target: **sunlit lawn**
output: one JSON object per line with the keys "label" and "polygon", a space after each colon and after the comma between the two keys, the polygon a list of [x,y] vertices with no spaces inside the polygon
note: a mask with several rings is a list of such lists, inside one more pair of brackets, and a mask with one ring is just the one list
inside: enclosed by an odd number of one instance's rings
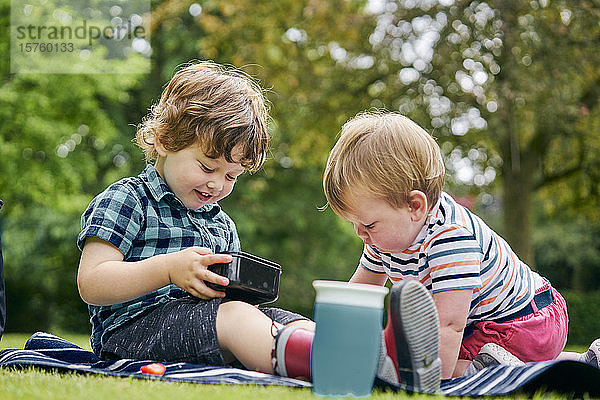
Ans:
{"label": "sunlit lawn", "polygon": [[[8,369],[0,369],[0,400],[23,399],[41,400],[56,399],[64,400],[99,399],[127,399],[160,400],[175,399],[179,400],[190,399],[248,400],[257,399],[282,400],[315,399],[310,389],[289,388],[276,386],[232,385],[216,385],[185,383],[163,382],[130,378],[123,378],[84,374],[61,373],[31,369],[22,370]],[[419,400],[436,398],[436,396],[418,395],[375,391],[372,396],[373,400],[396,399],[404,399]],[[0,348],[22,348],[30,334],[5,334],[0,343]],[[89,349],[89,337],[84,335],[58,335],[84,348]],[[534,398],[543,399],[567,399],[567,396],[549,396],[541,395]],[[513,396],[509,397],[496,397],[493,399],[525,399],[530,397],[524,396]]]}

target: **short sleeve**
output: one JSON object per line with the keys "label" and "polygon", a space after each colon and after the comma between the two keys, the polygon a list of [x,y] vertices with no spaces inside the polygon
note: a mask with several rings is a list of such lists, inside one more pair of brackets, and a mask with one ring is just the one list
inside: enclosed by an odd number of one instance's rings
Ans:
{"label": "short sleeve", "polygon": [[231,218],[227,216],[226,220],[229,228],[228,252],[238,252],[242,249],[241,248],[238,232],[234,222]]}
{"label": "short sleeve", "polygon": [[433,293],[451,290],[472,289],[482,287],[481,276],[481,263],[484,255],[480,245],[472,233],[463,227],[452,226],[439,233],[431,243],[427,250],[427,263],[431,274],[432,288]]}
{"label": "short sleeve", "polygon": [[140,198],[124,185],[117,183],[112,185],[103,192],[93,199],[81,218],[81,231],[77,239],[77,245],[81,251],[87,237],[91,236],[99,238],[112,244],[126,257],[141,229],[143,222],[143,216]]}
{"label": "short sleeve", "polygon": [[381,256],[378,250],[371,246],[365,244],[363,251],[360,261],[359,266],[371,272],[378,274],[386,274],[382,261]]}

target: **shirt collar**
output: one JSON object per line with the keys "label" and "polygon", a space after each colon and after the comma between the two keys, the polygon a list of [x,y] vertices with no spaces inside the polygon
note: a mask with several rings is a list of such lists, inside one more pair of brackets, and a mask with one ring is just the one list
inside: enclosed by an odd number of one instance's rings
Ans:
{"label": "shirt collar", "polygon": [[438,198],[438,200],[436,203],[432,208],[428,214],[427,220],[425,224],[428,228],[432,227],[441,219],[440,210],[441,201],[444,194],[442,191],[442,195]]}
{"label": "shirt collar", "polygon": [[[148,164],[139,177],[142,180],[157,203],[163,200],[167,201],[172,206],[182,209],[188,210],[182,202],[174,194],[166,183],[160,176],[154,165]],[[215,213],[220,211],[220,206],[216,203],[209,203],[198,209],[190,210],[195,213],[202,213],[211,211]],[[217,208],[214,211],[213,208]]]}

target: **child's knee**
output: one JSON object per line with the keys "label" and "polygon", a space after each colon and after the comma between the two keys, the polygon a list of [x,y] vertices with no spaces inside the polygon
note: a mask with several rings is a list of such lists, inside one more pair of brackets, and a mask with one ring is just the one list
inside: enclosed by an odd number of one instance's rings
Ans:
{"label": "child's knee", "polygon": [[218,309],[218,313],[234,313],[242,311],[243,309],[247,309],[247,306],[254,307],[246,303],[239,301],[225,301],[220,304]]}
{"label": "child's knee", "polygon": [[249,318],[256,318],[264,314],[255,306],[248,303],[243,302],[239,301],[227,301],[220,304],[217,312],[217,319],[223,320],[234,323],[238,322],[239,323]]}
{"label": "child's knee", "polygon": [[293,326],[311,331],[315,331],[316,326],[314,322],[310,320],[297,320],[291,322],[286,325],[290,326]]}

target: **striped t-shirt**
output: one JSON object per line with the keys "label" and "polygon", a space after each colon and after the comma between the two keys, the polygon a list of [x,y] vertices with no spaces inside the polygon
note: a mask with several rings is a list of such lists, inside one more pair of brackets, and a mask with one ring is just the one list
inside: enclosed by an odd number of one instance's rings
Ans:
{"label": "striped t-shirt", "polygon": [[536,290],[546,282],[518,258],[506,242],[491,229],[478,217],[456,202],[447,193],[442,193],[439,201],[431,211],[423,228],[412,245],[406,250],[400,253],[385,253],[370,245],[365,246],[360,262],[361,267],[378,274],[386,274],[393,282],[405,279],[419,280],[432,294],[450,290],[474,289],[467,324],[483,320],[493,320],[502,318],[523,308],[532,300]]}

